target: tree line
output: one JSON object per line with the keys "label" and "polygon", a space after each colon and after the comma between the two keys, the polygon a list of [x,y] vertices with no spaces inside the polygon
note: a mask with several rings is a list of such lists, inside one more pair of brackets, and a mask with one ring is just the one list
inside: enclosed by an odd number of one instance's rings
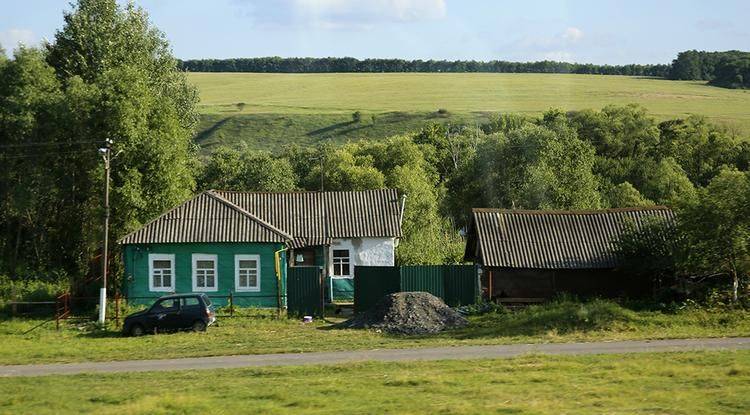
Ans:
{"label": "tree line", "polygon": [[677,58],[672,63],[667,75],[667,79],[678,80],[699,80],[710,81],[708,84],[730,88],[750,88],[750,52],[744,52],[735,50],[722,52],[713,52],[690,50],[679,53]]}
{"label": "tree line", "polygon": [[474,72],[495,73],[561,73],[660,77],[673,80],[704,80],[713,85],[731,88],[750,88],[750,53],[738,51],[712,52],[691,50],[679,53],[671,64],[650,64],[604,65],[572,63],[555,61],[515,62],[496,60],[491,61],[375,59],[367,59],[361,60],[349,57],[299,58],[268,57],[219,59],[196,59],[179,61],[180,69],[191,72],[243,72],[266,73],[327,73],[340,72],[344,73],[411,72],[425,72],[470,73]]}
{"label": "tree line", "polygon": [[304,58],[259,57],[255,58],[207,59],[180,60],[180,68],[192,72],[243,72],[276,73],[385,72],[449,72],[526,73],[563,73],[642,76],[664,77],[669,68],[667,64],[651,65],[646,64],[610,65],[581,64],[546,60],[534,62],[513,62],[498,60],[487,61],[443,60],[368,59],[361,60],[349,57]]}

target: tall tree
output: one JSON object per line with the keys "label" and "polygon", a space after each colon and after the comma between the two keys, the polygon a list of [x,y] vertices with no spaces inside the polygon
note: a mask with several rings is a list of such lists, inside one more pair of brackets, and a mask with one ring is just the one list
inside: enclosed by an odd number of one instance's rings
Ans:
{"label": "tall tree", "polygon": [[732,297],[736,302],[741,280],[745,280],[750,272],[750,174],[732,169],[724,169],[704,188],[699,190],[699,198],[685,207],[682,212],[681,221],[690,248],[685,267],[689,272],[708,273],[724,273],[730,276],[732,283]]}
{"label": "tall tree", "polygon": [[[115,0],[79,0],[65,16],[65,25],[56,33],[54,41],[46,46],[45,61],[37,59],[37,66],[44,64],[47,69],[38,69],[40,80],[29,80],[26,84],[43,86],[50,78],[60,85],[62,99],[48,98],[49,105],[55,105],[52,115],[34,110],[32,103],[23,103],[35,127],[25,136],[49,154],[40,180],[30,186],[29,191],[34,194],[49,195],[55,208],[52,216],[58,225],[46,228],[44,234],[50,248],[45,254],[56,259],[39,264],[59,264],[70,273],[79,274],[86,271],[101,241],[103,166],[95,150],[108,139],[114,141],[113,152],[117,155],[112,164],[112,208],[111,237],[115,239],[189,196],[194,189],[195,153],[192,142],[193,131],[197,118],[195,107],[197,95],[177,66],[164,35],[151,25],[145,12],[131,4],[121,8]],[[27,222],[41,226],[49,220],[46,210],[36,208]],[[27,225],[20,234],[31,235]],[[70,147],[70,143],[85,143],[79,147]],[[54,183],[50,188],[42,187],[42,183]]]}

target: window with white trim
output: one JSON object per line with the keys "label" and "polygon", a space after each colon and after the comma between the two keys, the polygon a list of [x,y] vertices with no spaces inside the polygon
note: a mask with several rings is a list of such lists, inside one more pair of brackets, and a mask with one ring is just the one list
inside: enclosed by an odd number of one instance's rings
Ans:
{"label": "window with white trim", "polygon": [[334,249],[332,254],[333,276],[345,276],[347,277],[351,275],[350,270],[350,251],[347,249]]}
{"label": "window with white trim", "polygon": [[159,292],[170,292],[174,291],[174,254],[149,254],[148,258],[149,262],[149,287],[150,291]]}
{"label": "window with white trim", "polygon": [[235,287],[236,291],[260,291],[260,255],[235,255]]}
{"label": "window with white trim", "polygon": [[193,272],[193,291],[217,291],[218,287],[217,278],[217,255],[199,254],[193,254],[192,258]]}

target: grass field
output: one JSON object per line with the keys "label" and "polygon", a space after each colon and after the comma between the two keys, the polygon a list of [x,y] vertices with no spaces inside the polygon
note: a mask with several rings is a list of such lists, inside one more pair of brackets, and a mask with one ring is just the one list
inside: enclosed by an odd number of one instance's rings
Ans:
{"label": "grass field", "polygon": [[471,317],[469,327],[430,336],[392,336],[373,331],[331,329],[329,323],[319,321],[306,326],[294,320],[265,317],[222,319],[218,327],[212,327],[205,333],[184,333],[127,338],[121,337],[118,332],[92,331],[90,325],[68,325],[58,332],[51,323],[24,335],[25,331],[40,322],[35,320],[17,319],[0,321],[0,345],[13,353],[0,353],[0,364],[28,364],[32,363],[121,360],[244,354],[279,353],[435,346],[640,339],[739,336],[750,336],[750,312],[741,310],[712,311],[701,309],[687,309],[671,313],[656,311],[635,311],[607,301],[596,301],[583,304],[571,301],[562,301],[515,312]]}
{"label": "grass field", "polygon": [[56,414],[81,412],[143,414],[180,413],[202,413],[327,414],[334,413],[515,414],[745,414],[750,413],[750,351],[704,352],[566,357],[528,356],[507,360],[452,361],[399,363],[360,363],[347,365],[126,374],[0,379],[0,413]]}
{"label": "grass field", "polygon": [[[605,105],[636,103],[643,105],[658,119],[683,117],[689,114],[700,114],[750,134],[750,91],[725,89],[708,86],[701,82],[667,80],[635,77],[562,74],[441,74],[437,73],[333,74],[190,73],[189,80],[199,88],[201,99],[200,109],[204,116],[197,139],[208,148],[220,144],[236,145],[241,141],[252,147],[272,150],[281,143],[296,142],[309,145],[328,140],[339,142],[364,138],[378,138],[413,130],[430,121],[462,123],[482,122],[490,113],[511,112],[537,114],[551,107],[557,107],[569,110],[589,108],[599,109]],[[352,111],[363,111],[363,123],[351,123]],[[446,117],[435,117],[439,107],[451,113]],[[237,102],[246,104],[240,112]]]}

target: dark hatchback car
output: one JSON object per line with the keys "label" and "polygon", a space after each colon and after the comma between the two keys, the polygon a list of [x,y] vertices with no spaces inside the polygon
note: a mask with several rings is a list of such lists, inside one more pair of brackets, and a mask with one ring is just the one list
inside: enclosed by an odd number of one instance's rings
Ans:
{"label": "dark hatchback car", "polygon": [[124,321],[123,335],[139,336],[148,333],[176,331],[182,330],[205,331],[207,327],[216,321],[214,309],[208,296],[204,294],[178,294],[161,297],[148,309],[127,316]]}

